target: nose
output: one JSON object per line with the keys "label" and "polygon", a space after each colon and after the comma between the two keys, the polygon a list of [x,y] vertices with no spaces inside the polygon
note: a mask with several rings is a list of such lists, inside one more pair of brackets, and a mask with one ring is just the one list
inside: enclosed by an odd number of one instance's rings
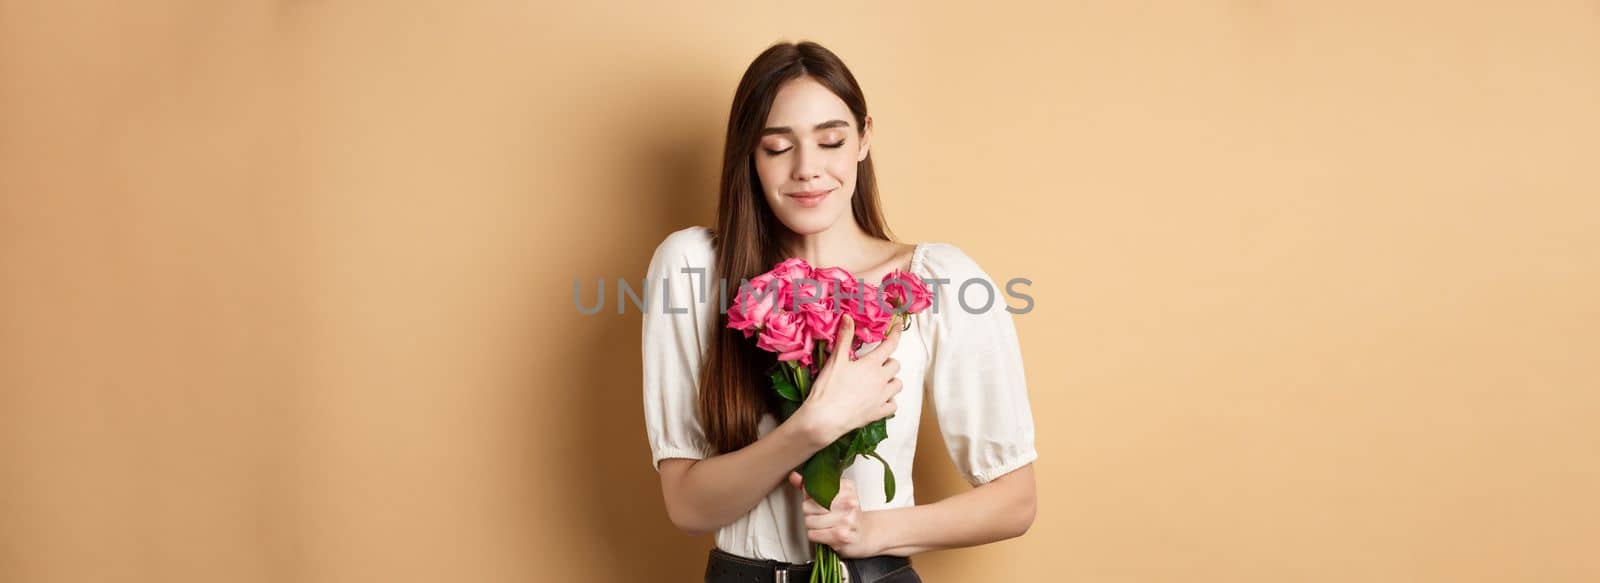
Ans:
{"label": "nose", "polygon": [[801,182],[808,182],[814,178],[820,177],[822,164],[820,156],[806,152],[806,148],[795,146],[795,164],[792,179]]}

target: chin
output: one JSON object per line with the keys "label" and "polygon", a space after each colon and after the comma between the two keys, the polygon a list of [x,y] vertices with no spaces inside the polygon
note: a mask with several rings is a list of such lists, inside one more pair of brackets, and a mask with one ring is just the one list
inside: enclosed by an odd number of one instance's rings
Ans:
{"label": "chin", "polygon": [[804,218],[798,217],[788,217],[780,220],[793,234],[802,236],[815,234],[825,231],[832,225],[833,221],[823,221],[808,217]]}
{"label": "chin", "polygon": [[779,217],[781,223],[796,235],[809,235],[824,232],[833,226],[840,220],[848,216],[847,212],[792,212],[785,216]]}

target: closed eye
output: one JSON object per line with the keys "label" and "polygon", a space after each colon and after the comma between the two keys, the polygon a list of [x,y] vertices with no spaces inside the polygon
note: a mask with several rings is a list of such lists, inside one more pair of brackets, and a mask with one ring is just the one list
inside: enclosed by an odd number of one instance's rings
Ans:
{"label": "closed eye", "polygon": [[[790,151],[793,147],[791,147],[780,150],[775,150],[763,148],[764,151],[770,156],[776,156]],[[834,149],[842,147],[846,142],[842,140],[832,144],[818,144],[824,148]]]}

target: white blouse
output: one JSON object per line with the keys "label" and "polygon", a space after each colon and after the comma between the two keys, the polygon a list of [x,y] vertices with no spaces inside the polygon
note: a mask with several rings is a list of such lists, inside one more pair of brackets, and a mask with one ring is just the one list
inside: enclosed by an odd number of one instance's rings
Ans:
{"label": "white blouse", "polygon": [[[887,422],[888,437],[876,449],[895,471],[897,490],[894,501],[884,501],[882,465],[861,457],[842,474],[855,482],[863,511],[915,505],[912,468],[924,392],[931,399],[949,456],[970,484],[981,485],[1036,460],[1035,431],[1026,388],[1022,357],[1011,314],[1006,309],[1005,292],[968,256],[953,244],[926,242],[915,247],[910,271],[926,280],[938,277],[935,306],[912,317],[913,324],[892,356],[903,365],[898,375],[905,388],[896,396],[898,414]],[[646,433],[656,470],[664,458],[704,459],[716,455],[705,439],[696,411],[701,361],[715,326],[725,325],[710,230],[696,226],[672,233],[654,251],[643,287],[649,293],[642,324],[643,390]],[[800,493],[785,481],[742,517],[718,529],[714,538],[718,549],[744,557],[806,563],[814,557],[804,526]],[[981,282],[966,286],[965,308],[955,298],[963,282],[976,278],[986,281],[995,301],[980,312],[988,297]],[[776,418],[768,413],[759,424],[758,434],[764,436],[777,426]],[[729,282],[730,296],[737,290],[737,282]],[[686,267],[706,270],[686,273]]]}

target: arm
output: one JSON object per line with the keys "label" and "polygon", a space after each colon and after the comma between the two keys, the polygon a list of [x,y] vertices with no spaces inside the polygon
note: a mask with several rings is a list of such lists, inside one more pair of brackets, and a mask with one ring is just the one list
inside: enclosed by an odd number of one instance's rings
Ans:
{"label": "arm", "polygon": [[701,460],[678,458],[662,459],[660,466],[663,494],[669,518],[679,528],[692,536],[709,533],[745,514],[784,481],[786,475],[827,444],[806,422],[804,417],[796,415],[750,445],[735,451]]}
{"label": "arm", "polygon": [[1031,463],[973,489],[930,504],[863,512],[863,529],[872,539],[871,554],[906,556],[926,551],[980,545],[1020,536],[1030,528],[1036,514],[1036,497],[1033,467]]}
{"label": "arm", "polygon": [[[845,350],[832,353],[799,410],[772,431],[740,450],[700,460],[676,458],[663,459],[660,468],[668,514],[673,523],[690,534],[708,533],[746,513],[781,484],[787,476],[815,453],[851,429],[896,412],[893,398],[903,387],[894,376],[900,365],[890,358],[900,341],[901,333],[897,327],[872,352],[855,359],[844,358]],[[847,347],[854,336],[854,323],[847,314],[838,328],[835,345]]]}
{"label": "arm", "polygon": [[[1020,345],[1011,313],[1003,306],[974,313],[960,303],[959,288],[952,293],[936,294],[934,315],[926,320],[925,334],[933,350],[924,383],[949,455],[962,475],[976,484],[980,476],[992,476],[1010,463],[1036,460],[1035,433]],[[880,553],[904,556],[927,550],[984,544],[1022,535],[1031,526],[1035,512],[1034,464],[1027,463],[968,491],[931,504],[872,512],[863,534],[880,542],[870,545]],[[950,244],[935,245],[924,255],[924,266],[930,275],[951,282],[983,281],[993,289],[999,286],[968,254]]]}

